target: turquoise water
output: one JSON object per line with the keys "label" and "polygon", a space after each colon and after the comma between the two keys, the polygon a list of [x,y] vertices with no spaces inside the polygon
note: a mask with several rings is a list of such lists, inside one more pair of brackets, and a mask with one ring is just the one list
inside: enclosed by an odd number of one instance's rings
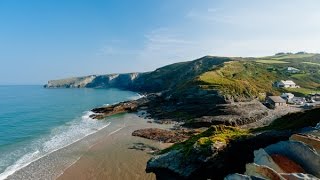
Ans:
{"label": "turquoise water", "polygon": [[0,179],[3,179],[17,170],[27,165],[31,162],[52,152],[62,148],[99,130],[109,125],[108,120],[97,121],[89,118],[90,112],[92,108],[121,101],[138,98],[140,96],[133,92],[117,90],[118,89],[46,89],[41,86],[0,86]]}

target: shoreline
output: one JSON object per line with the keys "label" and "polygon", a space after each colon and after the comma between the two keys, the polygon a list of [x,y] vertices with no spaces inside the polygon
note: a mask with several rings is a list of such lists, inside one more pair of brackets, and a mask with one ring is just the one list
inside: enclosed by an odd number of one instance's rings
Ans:
{"label": "shoreline", "polygon": [[133,131],[137,129],[155,127],[168,129],[169,125],[161,125],[154,123],[147,123],[146,119],[141,118],[134,114],[127,114],[125,119],[126,123],[126,126],[120,128],[110,133],[106,136],[102,138],[90,147],[88,151],[84,154],[74,163],[65,170],[57,179],[59,180],[76,179],[80,180],[85,179],[117,179],[121,180],[126,179],[155,179],[155,174],[151,173],[146,173],[145,170],[147,161],[151,158],[151,155],[146,152],[132,148],[132,144],[139,143],[162,149],[170,145],[169,143],[162,143],[155,141],[133,136],[131,135]]}
{"label": "shoreline", "polygon": [[[144,128],[149,127],[170,127],[167,125],[161,125],[154,123],[147,123],[147,120],[139,117],[135,114],[125,114],[117,116],[111,117],[106,119],[106,121],[110,122],[110,125],[103,128],[67,146],[50,153],[30,163],[24,167],[16,171],[12,174],[7,177],[7,179],[55,179],[59,177],[63,177],[65,172],[71,167],[72,167],[80,161],[82,157],[86,155],[91,149],[102,142],[106,139],[113,141],[116,141],[116,138],[107,138],[110,137],[116,137],[120,135],[118,134],[124,133],[126,134],[125,139],[131,139],[131,134],[130,129],[132,130]],[[147,161],[151,156],[146,153],[141,151],[137,157],[141,158],[145,157]],[[134,137],[134,139],[141,141],[148,141],[152,143],[156,143],[150,140],[142,140],[142,138]],[[146,162],[145,161],[142,174],[146,174],[144,171]],[[132,151],[136,151],[138,150],[129,149]]]}

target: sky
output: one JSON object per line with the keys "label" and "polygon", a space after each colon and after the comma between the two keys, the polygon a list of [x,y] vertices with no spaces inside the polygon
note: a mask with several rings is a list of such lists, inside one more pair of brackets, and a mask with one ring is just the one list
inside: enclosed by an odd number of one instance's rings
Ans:
{"label": "sky", "polygon": [[45,84],[48,80],[69,77],[98,74],[153,71],[157,68],[171,63],[196,59],[206,55],[225,56],[265,56],[274,54],[278,52],[295,52],[302,51],[319,53],[320,37],[320,1],[316,0],[158,0],[30,0],[0,0],[0,84]]}

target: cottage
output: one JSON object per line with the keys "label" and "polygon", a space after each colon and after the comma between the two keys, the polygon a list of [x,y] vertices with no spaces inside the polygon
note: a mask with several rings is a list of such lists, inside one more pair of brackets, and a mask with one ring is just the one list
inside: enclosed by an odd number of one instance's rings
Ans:
{"label": "cottage", "polygon": [[311,94],[309,95],[312,100],[316,101],[320,101],[320,93],[313,93],[315,94]]}
{"label": "cottage", "polygon": [[306,103],[306,99],[303,97],[295,97],[293,98],[289,100],[288,99],[288,103],[292,104],[301,105],[305,104]]}
{"label": "cottage", "polygon": [[286,106],[286,101],[282,98],[279,96],[268,96],[267,101],[267,103],[273,107],[274,108],[281,106]]}
{"label": "cottage", "polygon": [[293,98],[294,98],[294,94],[290,93],[282,93],[281,98],[286,99],[284,100],[289,100]]}
{"label": "cottage", "polygon": [[276,87],[281,88],[299,88],[299,86],[298,86],[291,80],[282,80],[280,81],[275,83]]}
{"label": "cottage", "polygon": [[289,73],[295,74],[293,73],[298,73],[301,71],[299,69],[292,67],[287,67],[286,71]]}

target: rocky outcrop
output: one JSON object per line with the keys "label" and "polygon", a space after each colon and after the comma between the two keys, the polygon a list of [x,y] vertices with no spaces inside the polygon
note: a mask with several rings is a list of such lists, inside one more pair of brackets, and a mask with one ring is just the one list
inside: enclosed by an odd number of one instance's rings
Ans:
{"label": "rocky outcrop", "polygon": [[291,179],[295,180],[310,179],[316,179],[320,178],[320,155],[314,148],[319,146],[320,142],[316,140],[318,140],[320,133],[317,129],[310,128],[307,132],[304,128],[303,133],[295,134],[291,136],[289,141],[282,141],[275,144],[270,145],[262,149],[256,150],[254,153],[254,162],[246,165],[245,175],[234,174],[226,176],[225,180],[226,179],[232,179],[230,178],[239,179],[254,179],[250,177],[256,177],[264,179]]}
{"label": "rocky outcrop", "polygon": [[[283,140],[287,140],[290,136],[291,132],[268,132],[240,139],[232,140],[228,143],[217,141],[208,146],[200,145],[201,140],[195,142],[193,141],[197,136],[189,139],[182,145],[177,145],[171,150],[163,154],[156,156],[148,161],[146,171],[149,172],[153,172],[157,175],[157,179],[166,179],[169,177],[175,177],[175,179],[223,179],[227,174],[238,172],[244,172],[245,164],[253,160],[253,156],[252,152],[257,149],[261,148],[273,143]],[[205,131],[201,135],[208,133]],[[203,144],[207,144],[204,140]]]}
{"label": "rocky outcrop", "polygon": [[180,142],[185,140],[190,136],[184,135],[186,134],[179,133],[176,131],[167,130],[156,128],[148,128],[146,129],[141,129],[137,130],[132,133],[133,136],[137,136],[145,138],[162,142],[167,143],[173,143]]}
{"label": "rocky outcrop", "polygon": [[117,114],[124,113],[128,112],[128,113],[136,111],[138,107],[138,103],[135,101],[128,101],[126,102],[122,102],[115,105],[106,106],[106,107],[95,108],[90,111],[94,112],[94,114],[90,115],[90,118],[95,119],[103,119],[103,118]]}

